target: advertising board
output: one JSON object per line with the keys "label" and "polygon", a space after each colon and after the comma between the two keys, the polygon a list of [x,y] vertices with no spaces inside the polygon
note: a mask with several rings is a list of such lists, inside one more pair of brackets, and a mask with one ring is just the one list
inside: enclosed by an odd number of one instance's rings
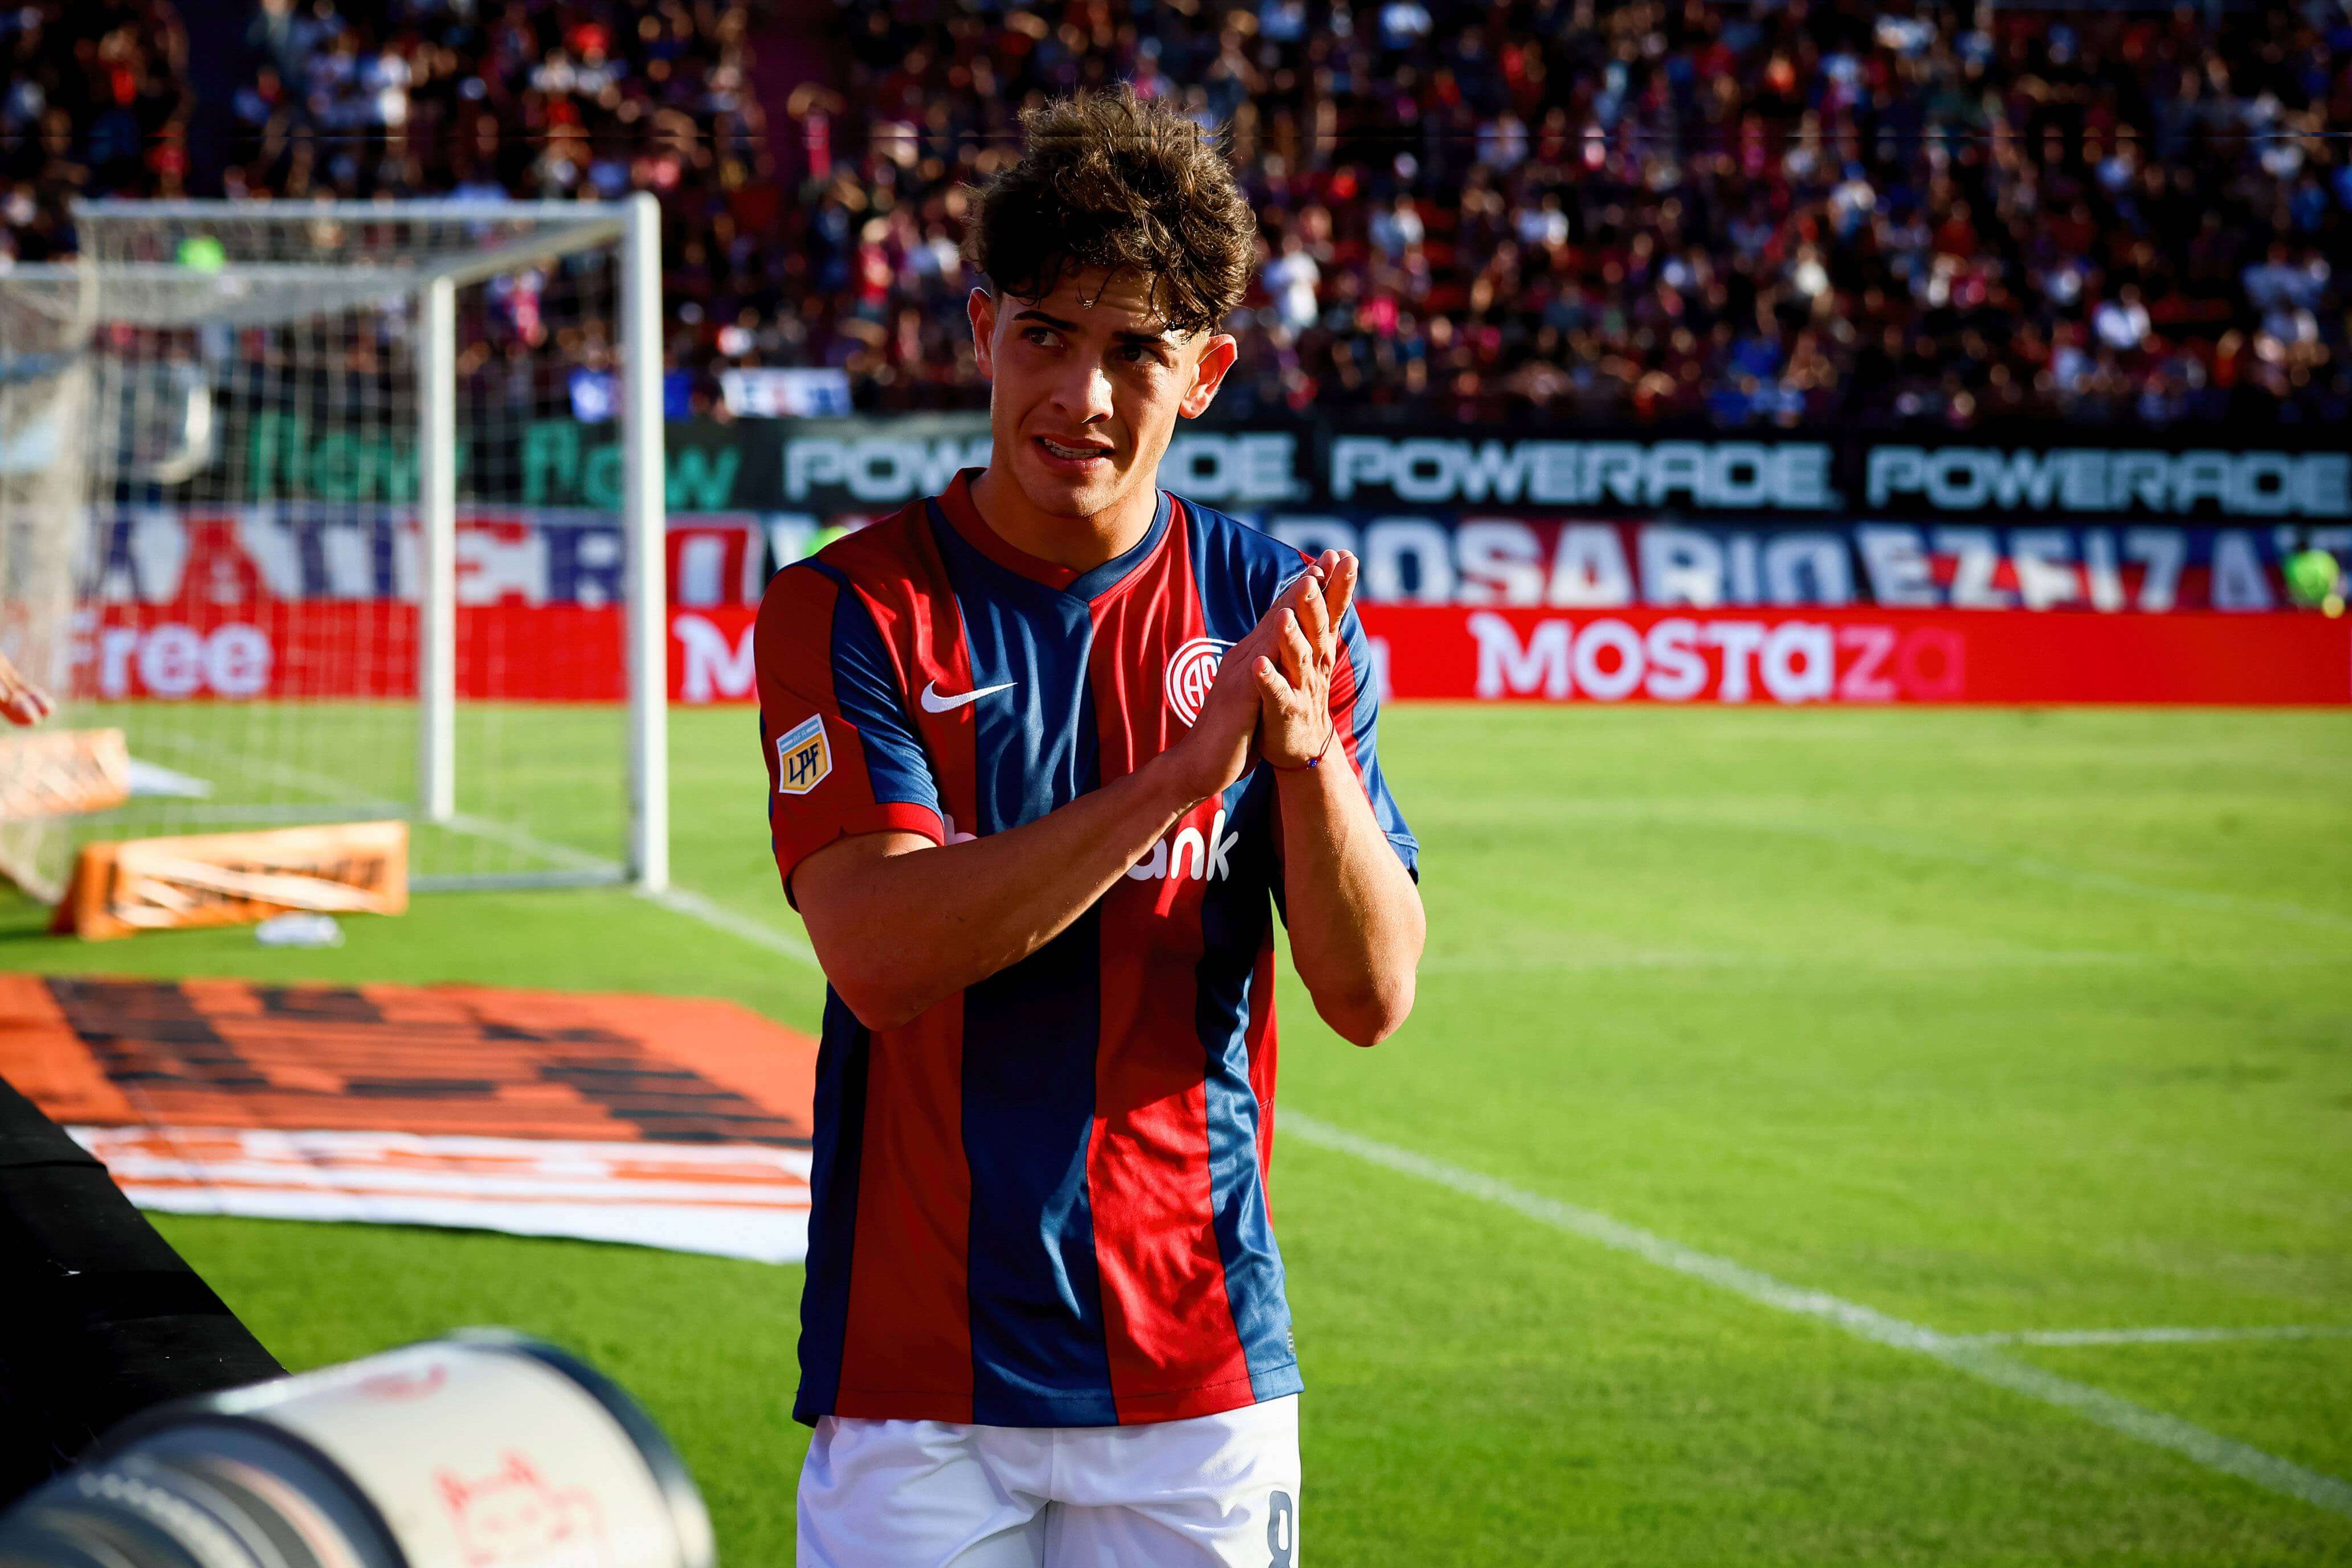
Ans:
{"label": "advertising board", "polygon": [[[1181,430],[1160,471],[1163,485],[1309,551],[1347,548],[1364,562],[1360,600],[1399,640],[1396,696],[1652,700],[1902,700],[2345,701],[2345,662],[2319,616],[2290,608],[2284,563],[2308,548],[2352,558],[2352,456],[2244,432],[2210,447],[2049,445],[1806,434],[1688,439],[1653,432],[1394,431],[1307,417],[1286,423]],[[202,508],[123,506],[100,518],[86,563],[73,689],[105,698],[404,697],[413,688],[417,562],[412,453],[354,448],[282,416],[239,426],[253,499]],[[861,526],[938,489],[990,453],[984,416],[674,424],[667,458],[672,691],[682,701],[739,700],[751,693],[750,616],[771,573],[807,553],[825,529]],[[460,468],[513,476],[517,500],[461,504],[457,547],[461,692],[477,698],[617,700],[624,542],[613,508],[617,457],[608,426],[557,419],[503,433],[501,451],[467,455]],[[1822,698],[1814,673],[1763,675],[1825,634],[1839,661]],[[1588,647],[1640,647],[1643,673],[1630,683]],[[1958,678],[1922,675],[1941,638],[1962,649]],[[1740,674],[1750,626],[1766,662]],[[1693,658],[1711,672],[1683,693]],[[1534,668],[1532,692],[1505,677]]]}
{"label": "advertising board", "polygon": [[[2352,702],[2352,618],[2200,612],[2116,616],[1869,609],[1613,610],[1578,614],[1523,607],[1393,605],[1368,607],[1364,617],[1389,697],[1402,700],[1810,703],[1836,702],[2335,704]],[[414,659],[352,660],[345,650],[362,643],[414,648],[414,608],[333,603],[281,607],[260,620],[175,619],[176,611],[128,607],[109,613],[87,637],[79,684],[108,698],[238,699],[403,699],[414,693]],[[466,700],[617,701],[624,698],[622,612],[611,606],[490,605],[458,610],[459,691]],[[672,700],[693,704],[753,700],[752,606],[672,610],[668,679]]]}

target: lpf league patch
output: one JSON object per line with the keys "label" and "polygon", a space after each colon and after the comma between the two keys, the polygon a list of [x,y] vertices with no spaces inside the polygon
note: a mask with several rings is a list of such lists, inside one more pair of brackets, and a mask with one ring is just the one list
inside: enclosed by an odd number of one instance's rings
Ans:
{"label": "lpf league patch", "polygon": [[832,763],[828,741],[822,716],[813,716],[782,736],[776,742],[778,766],[778,794],[804,795],[829,774]]}
{"label": "lpf league patch", "polygon": [[1216,678],[1223,656],[1233,644],[1204,637],[1192,639],[1181,646],[1171,658],[1164,675],[1164,689],[1171,710],[1188,727],[1195,723]]}

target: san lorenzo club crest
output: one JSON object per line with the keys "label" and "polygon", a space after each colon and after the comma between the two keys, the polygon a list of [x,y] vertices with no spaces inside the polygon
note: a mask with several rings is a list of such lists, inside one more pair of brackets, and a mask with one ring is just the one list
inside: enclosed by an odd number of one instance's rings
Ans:
{"label": "san lorenzo club crest", "polygon": [[1170,708],[1188,728],[1197,720],[1215,679],[1224,652],[1234,645],[1230,643],[1202,637],[1183,643],[1172,655],[1165,671],[1164,687]]}

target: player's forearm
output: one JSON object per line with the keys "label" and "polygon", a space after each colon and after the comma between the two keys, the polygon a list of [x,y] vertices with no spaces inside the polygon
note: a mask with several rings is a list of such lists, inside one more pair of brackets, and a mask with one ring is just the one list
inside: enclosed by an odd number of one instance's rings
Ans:
{"label": "player's forearm", "polygon": [[862,1022],[874,1028],[893,1027],[1038,951],[1095,903],[1201,797],[1180,767],[1163,757],[1025,826],[953,845],[912,847],[856,865],[820,899],[802,899],[811,937],[830,982]]}
{"label": "player's forearm", "polygon": [[1360,782],[1336,750],[1322,767],[1279,774],[1285,866],[1285,891],[1292,959],[1321,1016],[1342,1037],[1360,1046],[1370,1046],[1400,1026],[1412,1006],[1415,972],[1425,938],[1425,921],[1417,889],[1379,826]]}

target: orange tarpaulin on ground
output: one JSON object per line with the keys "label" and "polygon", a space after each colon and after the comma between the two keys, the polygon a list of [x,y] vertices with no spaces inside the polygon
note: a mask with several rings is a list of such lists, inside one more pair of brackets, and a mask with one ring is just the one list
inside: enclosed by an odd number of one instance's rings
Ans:
{"label": "orange tarpaulin on ground", "polygon": [[476,987],[275,986],[232,980],[173,981],[0,975],[0,1073],[101,1158],[136,1203],[170,1211],[447,1225],[618,1240],[785,1262],[803,1254],[815,1042],[729,1003],[704,999],[526,992]]}

